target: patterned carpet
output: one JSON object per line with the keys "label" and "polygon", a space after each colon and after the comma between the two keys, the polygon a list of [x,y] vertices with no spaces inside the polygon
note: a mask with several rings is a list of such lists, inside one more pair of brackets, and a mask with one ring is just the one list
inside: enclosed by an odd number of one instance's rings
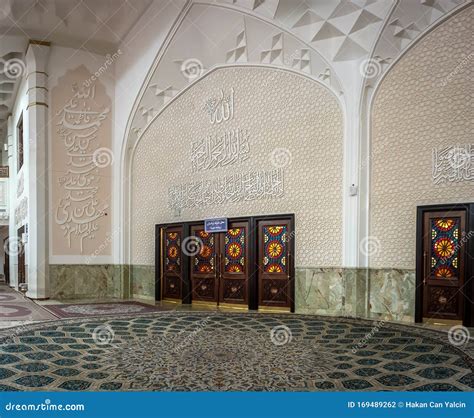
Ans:
{"label": "patterned carpet", "polygon": [[37,321],[55,319],[56,317],[43,308],[22,295],[8,286],[0,283],[0,321]]}
{"label": "patterned carpet", "polygon": [[45,308],[60,318],[89,317],[94,316],[106,315],[139,314],[148,313],[166,310],[165,308],[158,307],[138,302],[130,301],[126,302],[90,303],[72,304],[68,304],[46,305]]}
{"label": "patterned carpet", "polygon": [[474,387],[473,341],[458,348],[450,344],[445,333],[417,328],[359,320],[310,316],[242,313],[162,312],[133,317],[68,319],[0,331],[0,390],[94,390],[227,391],[352,391],[401,391],[472,391]]}

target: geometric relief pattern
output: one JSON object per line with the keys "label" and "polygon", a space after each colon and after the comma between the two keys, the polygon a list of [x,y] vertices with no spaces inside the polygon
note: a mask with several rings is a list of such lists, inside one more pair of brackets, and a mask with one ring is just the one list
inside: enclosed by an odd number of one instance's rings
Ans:
{"label": "geometric relief pattern", "polygon": [[[0,391],[24,390],[67,391],[289,391],[470,391],[474,389],[472,342],[465,346],[466,354],[450,345],[445,335],[435,331],[385,324],[373,332],[375,322],[338,318],[291,315],[188,312],[162,312],[134,317],[126,316],[72,319],[24,326],[19,330],[0,331]],[[277,325],[286,325],[292,332],[292,340],[282,347],[271,343],[270,330]],[[96,327],[114,330],[112,344],[97,344],[92,337]],[[193,335],[193,342],[189,344],[189,335]]]}
{"label": "geometric relief pattern", "polygon": [[[138,143],[132,160],[131,224],[133,264],[154,265],[154,224],[176,222],[181,219],[196,220],[225,215],[229,218],[253,214],[294,213],[301,231],[296,236],[296,262],[301,266],[323,265],[328,266],[340,266],[341,260],[343,133],[342,116],[339,105],[333,95],[318,83],[292,73],[265,68],[233,67],[214,71],[179,97],[155,119]],[[214,170],[218,177],[254,171],[256,167],[272,167],[272,151],[278,148],[287,148],[291,153],[291,161],[284,166],[285,198],[269,200],[226,201],[219,205],[197,206],[185,209],[178,219],[169,208],[167,199],[157,201],[150,198],[150,189],[161,195],[168,195],[169,186],[176,184],[188,184],[192,181],[214,179]],[[251,154],[232,169],[220,168],[194,176],[189,160],[192,142],[200,138],[207,138],[213,128],[202,107],[206,100],[219,94],[222,86],[232,86],[236,93],[236,119],[228,122],[236,126],[248,129]],[[176,116],[182,114],[183,128],[176,131]],[[292,146],[284,138],[298,138],[298,146]],[[289,108],[288,97],[298,97]],[[223,197],[239,191],[231,192],[224,187]],[[157,144],[158,138],[173,138],[173,141],[161,141]],[[318,152],[307,152],[317,146]],[[181,156],[170,160],[169,155]],[[316,195],[325,195],[324,201]],[[324,175],[320,174],[324,166]]]}
{"label": "geometric relief pattern", "polygon": [[165,255],[165,260],[166,270],[169,271],[180,272],[181,256],[181,234],[178,232],[166,232]]}
{"label": "geometric relief pattern", "polygon": [[197,238],[201,240],[202,244],[198,253],[194,257],[194,264],[193,268],[195,273],[209,273],[215,270],[215,250],[214,235],[211,233],[207,233],[203,230],[199,230],[196,234]]}
{"label": "geometric relief pattern", "polygon": [[358,59],[368,54],[372,40],[372,36],[366,36],[374,31],[381,23],[385,14],[388,2],[351,2],[342,1],[338,2],[333,2],[329,5],[333,10],[316,10],[307,5],[304,11],[293,25],[292,29],[308,41],[314,44],[318,50],[325,51],[329,59],[333,61],[345,61]]}
{"label": "geometric relief pattern", "polygon": [[432,150],[444,148],[458,144],[469,144],[472,140],[472,80],[474,76],[474,65],[462,63],[466,58],[466,51],[472,51],[472,28],[474,24],[474,7],[470,6],[454,15],[425,36],[404,55],[390,70],[379,86],[373,101],[372,111],[370,163],[371,176],[370,205],[370,235],[379,238],[378,250],[371,256],[371,267],[376,268],[391,266],[403,269],[413,269],[415,265],[415,251],[416,227],[414,207],[420,205],[443,203],[473,201],[473,186],[467,182],[448,181],[438,184],[433,183],[433,159]]}
{"label": "geometric relief pattern", "polygon": [[240,273],[244,272],[245,266],[245,228],[241,227],[242,228],[233,228],[227,231],[225,235],[225,272],[236,273]]}
{"label": "geometric relief pattern", "polygon": [[431,275],[437,278],[455,278],[459,277],[458,266],[459,268],[459,253],[461,248],[459,243],[460,227],[460,218],[436,218],[431,220]]}
{"label": "geometric relief pattern", "polygon": [[[291,24],[285,23],[292,20],[294,14],[290,9],[285,12],[289,20],[282,16],[281,9],[277,19],[275,13],[279,5],[279,0],[264,1],[258,0],[256,6],[247,1],[228,2],[216,5],[209,1],[204,1],[205,5],[197,4],[191,6],[186,13],[190,18],[183,21],[178,28],[178,36],[173,37],[160,59],[140,99],[131,126],[131,141],[141,136],[153,117],[180,92],[192,82],[197,80],[214,67],[224,64],[263,64],[282,66],[307,74],[315,78],[330,65],[328,61],[328,53],[324,58],[324,51],[317,50],[291,29]],[[372,19],[380,19],[364,14],[359,16],[359,6],[355,6],[354,14],[341,19],[354,21],[348,31],[355,31],[353,37],[342,44],[340,55],[341,59],[349,57],[347,49],[352,45],[366,54],[366,46],[360,48],[359,43],[365,44],[365,25]],[[342,89],[336,74],[327,85],[339,94]],[[262,14],[274,20],[276,26],[286,30],[275,30],[275,25],[254,16]],[[368,13],[380,13],[378,6],[369,6]],[[331,46],[335,43],[329,38],[324,44]],[[334,25],[340,26],[339,17],[335,17]],[[197,18],[207,24],[192,23]],[[181,39],[185,33],[188,39]],[[341,23],[345,30],[346,23]],[[234,7],[246,9],[241,11]],[[214,54],[208,54],[211,49]]]}
{"label": "geometric relief pattern", "polygon": [[274,225],[274,226],[263,226],[264,245],[263,264],[265,273],[286,273],[287,269],[287,227]]}
{"label": "geometric relief pattern", "polygon": [[[467,0],[399,0],[386,25],[382,30],[376,45],[372,53],[373,60],[376,61],[378,57],[389,57],[389,59],[395,59],[411,44],[418,38],[432,25],[457,7],[462,5]],[[374,86],[376,82],[384,73],[386,69],[383,65],[377,65],[377,73],[366,79],[366,83]]]}

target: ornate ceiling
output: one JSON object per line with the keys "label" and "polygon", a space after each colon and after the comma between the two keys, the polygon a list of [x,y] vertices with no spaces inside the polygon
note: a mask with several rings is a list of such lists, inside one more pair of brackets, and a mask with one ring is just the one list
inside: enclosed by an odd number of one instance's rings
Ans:
{"label": "ornate ceiling", "polygon": [[352,101],[359,104],[365,98],[365,106],[376,85],[390,66],[421,36],[457,9],[469,4],[470,0],[221,0],[195,0],[189,2],[177,24],[177,31],[168,40],[150,73],[136,107],[137,111],[129,127],[133,138],[139,138],[153,118],[177,95],[198,79],[214,68],[229,65],[265,65],[297,72],[321,82],[334,92],[342,102]]}
{"label": "ornate ceiling", "polygon": [[4,140],[7,132],[6,121],[13,105],[20,78],[24,74],[25,66],[23,61],[28,39],[44,40],[52,42],[56,45],[69,46],[76,48],[82,48],[92,52],[113,54],[117,49],[120,43],[137,20],[151,4],[151,0],[0,0],[0,7],[0,82],[0,140]]}

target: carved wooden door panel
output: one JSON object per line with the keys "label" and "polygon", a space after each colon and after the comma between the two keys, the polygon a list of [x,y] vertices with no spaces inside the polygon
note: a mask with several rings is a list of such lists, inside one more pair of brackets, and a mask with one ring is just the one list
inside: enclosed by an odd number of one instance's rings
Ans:
{"label": "carved wooden door panel", "polygon": [[466,211],[454,211],[452,212],[425,212],[423,222],[423,317],[428,318],[440,318],[458,320],[462,319],[463,307],[463,294],[461,290],[464,282],[465,256],[465,245]]}
{"label": "carved wooden door panel", "polygon": [[220,245],[219,258],[219,303],[244,305],[248,304],[249,255],[249,254],[249,221],[241,222],[230,222],[228,232],[219,234]]}
{"label": "carved wooden door panel", "polygon": [[192,289],[192,296],[193,302],[199,302],[217,303],[219,294],[217,251],[219,247],[219,238],[218,234],[205,233],[204,229],[204,225],[200,225],[191,227],[191,236],[197,237],[195,242],[188,241],[188,253],[191,257],[190,266],[190,273]]}
{"label": "carved wooden door panel", "polygon": [[259,294],[259,306],[291,308],[291,277],[290,258],[292,255],[290,251],[289,238],[291,231],[290,221],[286,219],[279,220],[261,221],[258,224],[258,272]]}
{"label": "carved wooden door panel", "polygon": [[23,235],[25,232],[25,227],[23,226],[17,230],[18,240],[18,255],[17,259],[18,263],[17,269],[18,277],[18,284],[26,283],[26,269],[25,250],[23,242]]}
{"label": "carved wooden door panel", "polygon": [[162,292],[164,299],[172,299],[181,300],[182,296],[183,264],[182,244],[183,236],[183,228],[180,226],[174,226],[172,227],[162,228],[162,247],[162,264],[161,268],[162,274]]}

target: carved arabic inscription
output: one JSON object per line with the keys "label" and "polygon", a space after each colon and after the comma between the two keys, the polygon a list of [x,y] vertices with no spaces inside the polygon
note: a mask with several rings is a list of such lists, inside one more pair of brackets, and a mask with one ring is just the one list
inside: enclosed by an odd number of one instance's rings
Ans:
{"label": "carved arabic inscription", "polygon": [[101,169],[94,156],[94,152],[99,148],[99,141],[103,122],[109,116],[110,108],[106,106],[98,106],[96,95],[96,85],[92,84],[87,87],[72,84],[72,97],[57,113],[57,132],[65,148],[66,168],[65,174],[57,179],[62,193],[56,208],[55,221],[60,227],[70,249],[74,241],[78,241],[80,253],[84,254],[84,239],[94,239],[99,227],[99,219],[105,216],[109,205],[100,199],[98,195],[101,178]]}

